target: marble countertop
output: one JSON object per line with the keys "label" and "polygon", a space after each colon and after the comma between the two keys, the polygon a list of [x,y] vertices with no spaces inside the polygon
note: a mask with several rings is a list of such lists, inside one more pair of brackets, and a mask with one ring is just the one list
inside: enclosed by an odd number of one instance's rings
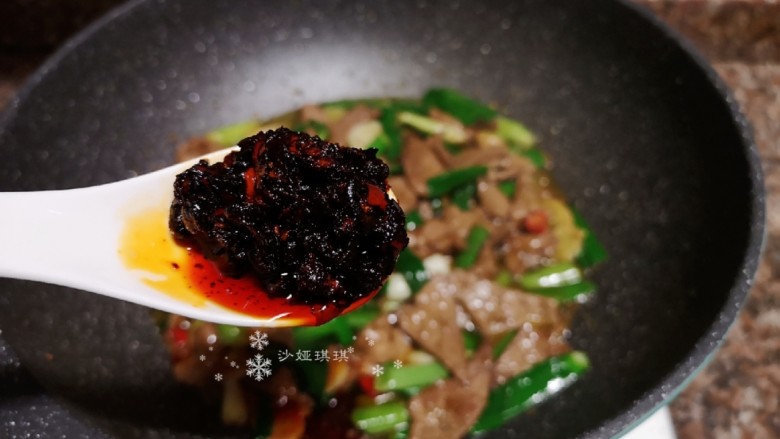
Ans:
{"label": "marble countertop", "polygon": [[[656,13],[684,35],[707,57],[730,87],[753,125],[763,164],[767,189],[767,234],[766,249],[756,276],[756,282],[742,313],[728,335],[725,343],[712,362],[670,406],[678,436],[682,439],[707,438],[780,438],[780,3],[773,0],[636,0]],[[0,110],[4,107],[25,79],[42,61],[49,52],[44,46],[15,53],[0,49]]]}
{"label": "marble countertop", "polygon": [[753,289],[741,314],[714,360],[671,405],[671,412],[680,439],[706,438],[780,438],[780,3],[772,1],[742,0],[640,0],[688,38],[711,62],[730,87],[752,124],[762,160],[767,194],[767,237],[765,251],[759,267]]}

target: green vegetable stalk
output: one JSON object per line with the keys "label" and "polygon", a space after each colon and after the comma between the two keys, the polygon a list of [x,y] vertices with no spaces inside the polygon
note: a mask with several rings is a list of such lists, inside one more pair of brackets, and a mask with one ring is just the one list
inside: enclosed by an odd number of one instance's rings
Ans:
{"label": "green vegetable stalk", "polygon": [[245,341],[244,333],[241,328],[233,325],[222,324],[218,324],[216,327],[217,336],[219,341],[225,345],[236,345],[243,344]]}
{"label": "green vegetable stalk", "polygon": [[331,342],[339,343],[343,346],[347,346],[351,344],[353,340],[354,330],[347,323],[346,316],[341,316],[319,326],[299,327],[293,328],[293,335],[296,347],[304,349],[319,349]]}
{"label": "green vegetable stalk", "polygon": [[496,117],[497,112],[493,109],[452,89],[440,88],[435,88],[430,90],[423,96],[423,104],[427,107],[435,107],[451,115],[459,120],[466,125],[472,125],[478,122],[485,122],[490,121]]}
{"label": "green vegetable stalk", "polygon": [[409,435],[409,430],[408,425],[407,427],[397,430],[388,438],[390,439],[407,439]]}
{"label": "green vegetable stalk", "polygon": [[417,103],[413,101],[405,101],[393,101],[389,104],[385,103],[382,104],[382,112],[379,119],[385,138],[381,140],[387,143],[382,145],[375,145],[380,151],[380,155],[387,161],[390,166],[392,171],[400,171],[400,164],[399,162],[403,146],[401,124],[398,119],[399,112],[424,112],[425,110]]}
{"label": "green vegetable stalk", "polygon": [[582,282],[583,278],[582,271],[575,265],[571,263],[565,262],[547,266],[521,276],[518,282],[521,287],[527,290],[535,291],[543,289],[559,287],[576,284]]}
{"label": "green vegetable stalk", "polygon": [[240,141],[249,136],[256,134],[262,127],[261,122],[254,120],[223,126],[206,134],[206,139],[219,144],[225,147],[230,147],[236,145]]}
{"label": "green vegetable stalk", "polygon": [[471,206],[471,202],[474,198],[476,194],[477,190],[476,183],[468,183],[454,190],[451,197],[452,202],[459,208],[464,211],[468,211]]}
{"label": "green vegetable stalk", "polygon": [[589,360],[583,352],[574,351],[560,356],[550,358],[539,363],[526,372],[512,378],[502,385],[493,389],[489,395],[487,404],[476,424],[472,429],[473,432],[481,432],[497,428],[515,416],[531,407],[540,403],[572,384],[580,376],[590,368]]}
{"label": "green vegetable stalk", "polygon": [[482,226],[478,225],[473,227],[467,239],[466,248],[459,254],[455,260],[455,266],[459,268],[467,269],[473,266],[476,262],[479,256],[480,251],[489,237],[489,230]]}
{"label": "green vegetable stalk", "polygon": [[529,150],[536,142],[536,137],[529,129],[519,122],[503,117],[498,117],[496,120],[496,131],[498,135],[508,143],[508,144],[521,150]]}
{"label": "green vegetable stalk", "polygon": [[585,296],[592,295],[595,291],[596,287],[591,281],[584,280],[584,281],[574,284],[556,287],[546,288],[531,291],[535,294],[541,295],[555,299],[562,302],[577,300]]}
{"label": "green vegetable stalk", "polygon": [[392,363],[385,365],[385,373],[376,377],[374,383],[375,389],[381,392],[393,391],[406,389],[427,387],[440,379],[444,379],[449,375],[447,368],[436,362],[423,364],[406,366],[399,368],[393,367]]}
{"label": "green vegetable stalk", "polygon": [[445,172],[429,179],[427,183],[430,198],[434,198],[443,196],[458,188],[468,184],[475,184],[478,178],[487,174],[487,167],[480,165],[457,169]]}
{"label": "green vegetable stalk", "polygon": [[403,275],[413,293],[418,292],[424,285],[427,281],[428,277],[421,259],[416,256],[409,248],[405,248],[399,255],[396,265],[396,271]]}
{"label": "green vegetable stalk", "polygon": [[508,270],[504,269],[499,272],[494,280],[498,284],[502,286],[507,288],[512,286],[514,282],[513,276]]}
{"label": "green vegetable stalk", "polygon": [[406,227],[407,231],[413,231],[422,225],[424,221],[419,211],[416,210],[406,213]]}
{"label": "green vegetable stalk", "polygon": [[330,131],[328,127],[324,124],[320,122],[312,120],[308,120],[310,121],[303,122],[296,125],[292,128],[294,131],[305,132],[315,135],[323,139],[328,139],[330,136]]}
{"label": "green vegetable stalk", "polygon": [[572,209],[574,214],[575,224],[585,232],[585,236],[581,253],[576,258],[577,262],[584,268],[591,267],[607,259],[608,254],[605,248],[597,238],[582,216],[576,210]]}
{"label": "green vegetable stalk", "polygon": [[466,351],[470,354],[477,350],[482,341],[482,337],[480,333],[476,331],[463,330],[462,332]]}
{"label": "green vegetable stalk", "polygon": [[355,425],[362,430],[370,434],[378,434],[391,432],[401,430],[405,428],[409,418],[409,414],[404,401],[392,401],[383,404],[359,407],[354,410],[352,414],[352,420]]}
{"label": "green vegetable stalk", "polygon": [[515,329],[504,334],[493,347],[492,357],[495,359],[499,358],[504,352],[512,341],[516,336],[519,330]]}
{"label": "green vegetable stalk", "polygon": [[397,117],[400,123],[411,127],[423,133],[434,135],[441,135],[445,142],[457,144],[467,141],[467,134],[461,125],[443,122],[430,117],[410,112],[400,112]]}
{"label": "green vegetable stalk", "polygon": [[325,389],[328,371],[328,363],[324,362],[301,362],[299,363],[294,363],[296,373],[298,378],[298,382],[302,383],[302,389],[313,397],[317,402],[323,402],[327,396]]}
{"label": "green vegetable stalk", "polygon": [[391,141],[388,135],[383,131],[373,140],[372,140],[368,146],[370,148],[376,148],[378,151],[378,155],[384,157],[388,155],[389,151],[392,147]]}
{"label": "green vegetable stalk", "polygon": [[519,153],[523,156],[530,160],[536,168],[544,168],[547,162],[546,158],[543,152],[537,148],[531,148]]}
{"label": "green vegetable stalk", "polygon": [[513,180],[509,180],[507,181],[503,181],[498,184],[498,188],[509,200],[513,199],[516,193],[517,186],[517,182]]}
{"label": "green vegetable stalk", "polygon": [[373,321],[379,316],[380,312],[378,305],[374,302],[370,302],[353,311],[344,315],[337,317],[339,319],[343,319],[349,328],[355,331],[359,330],[366,326]]}
{"label": "green vegetable stalk", "polygon": [[383,132],[387,139],[387,144],[383,150],[382,156],[392,163],[396,163],[400,159],[402,148],[402,141],[400,125],[397,120],[397,113],[388,107],[387,109],[384,109],[380,117],[380,122],[383,128]]}

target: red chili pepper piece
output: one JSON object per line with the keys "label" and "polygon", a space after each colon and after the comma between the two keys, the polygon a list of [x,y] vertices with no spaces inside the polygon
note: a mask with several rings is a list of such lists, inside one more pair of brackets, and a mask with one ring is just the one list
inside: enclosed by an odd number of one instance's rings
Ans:
{"label": "red chili pepper piece", "polygon": [[546,231],[549,225],[549,220],[547,214],[542,210],[533,210],[524,218],[522,223],[524,230],[532,234],[538,234],[542,233]]}
{"label": "red chili pepper piece", "polygon": [[365,394],[373,398],[377,396],[378,394],[374,384],[374,376],[370,375],[361,375],[358,380],[359,385]]}

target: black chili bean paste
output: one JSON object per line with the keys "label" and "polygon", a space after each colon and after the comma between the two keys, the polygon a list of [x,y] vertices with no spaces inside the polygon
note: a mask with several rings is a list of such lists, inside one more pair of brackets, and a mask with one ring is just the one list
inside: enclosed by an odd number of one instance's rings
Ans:
{"label": "black chili bean paste", "polygon": [[235,277],[253,274],[271,296],[288,298],[293,303],[332,305],[343,308],[376,290],[393,270],[399,253],[408,243],[403,212],[398,203],[387,196],[389,167],[376,156],[377,150],[344,147],[301,133],[282,128],[259,133],[240,142],[240,150],[229,154],[222,162],[211,164],[201,161],[176,177],[169,225],[176,239],[194,247],[216,263],[224,274]]}

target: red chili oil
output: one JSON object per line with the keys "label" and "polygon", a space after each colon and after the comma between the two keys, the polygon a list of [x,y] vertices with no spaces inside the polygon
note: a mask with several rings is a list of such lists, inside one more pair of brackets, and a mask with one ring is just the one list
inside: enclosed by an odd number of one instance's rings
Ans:
{"label": "red chili oil", "polygon": [[314,305],[296,304],[285,298],[273,298],[268,295],[255,277],[251,275],[246,275],[240,278],[235,278],[223,275],[212,261],[206,259],[204,255],[193,249],[189,249],[187,258],[181,265],[182,273],[186,278],[190,286],[209,300],[224,307],[246,314],[272,320],[280,318],[304,322],[311,324],[322,324],[339,315],[343,310],[339,309],[332,305]]}
{"label": "red chili oil", "polygon": [[240,313],[267,320],[282,319],[283,323],[277,322],[278,326],[316,325],[326,322],[343,312],[350,311],[369,301],[373,294],[359,300],[343,311],[333,306],[294,304],[284,298],[270,298],[257,281],[249,275],[237,279],[223,275],[214,264],[194,249],[182,247],[175,242],[167,227],[168,207],[164,205],[159,208],[141,212],[127,219],[119,250],[120,256],[128,267],[149,274],[143,276],[143,281],[154,289],[195,306],[204,306],[210,302]]}

